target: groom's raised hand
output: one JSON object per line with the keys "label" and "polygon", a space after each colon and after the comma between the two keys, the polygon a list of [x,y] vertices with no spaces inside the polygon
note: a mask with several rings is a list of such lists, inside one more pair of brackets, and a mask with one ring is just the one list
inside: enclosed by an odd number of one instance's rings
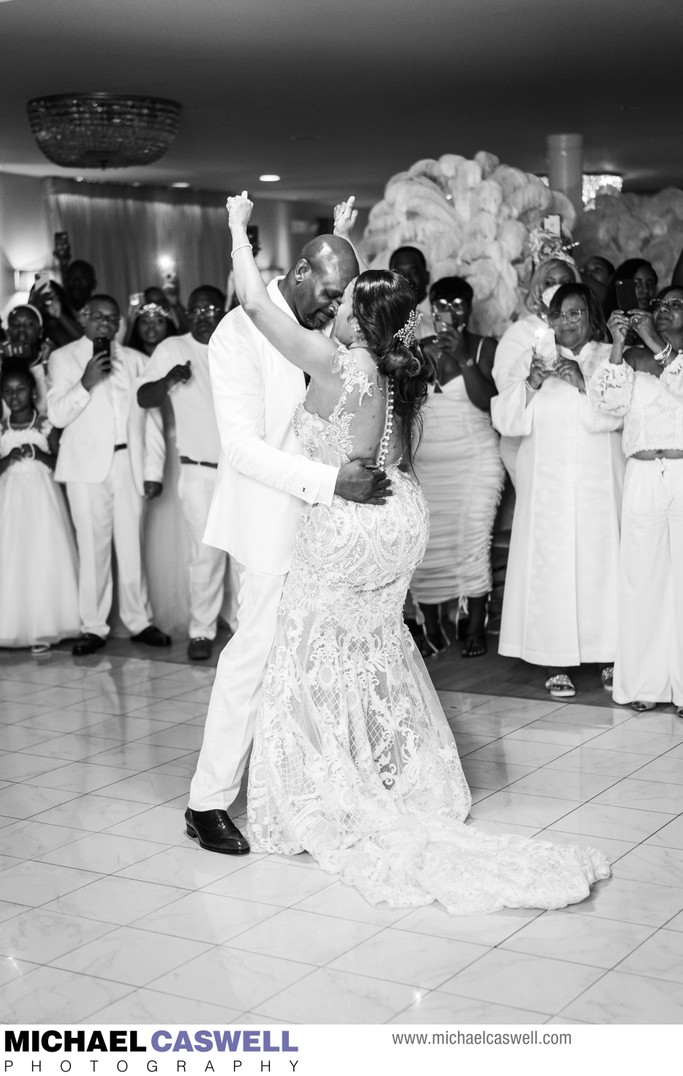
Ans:
{"label": "groom's raised hand", "polygon": [[335,487],[335,493],[345,499],[362,503],[379,505],[384,504],[388,496],[392,496],[391,483],[384,470],[378,469],[373,459],[356,459],[340,468]]}

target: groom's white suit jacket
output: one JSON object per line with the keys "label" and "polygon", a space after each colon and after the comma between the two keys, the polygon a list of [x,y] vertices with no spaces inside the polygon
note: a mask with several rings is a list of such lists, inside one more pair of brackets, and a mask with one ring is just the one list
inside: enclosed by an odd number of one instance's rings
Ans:
{"label": "groom's white suit jacket", "polygon": [[[305,456],[292,427],[292,414],[306,392],[303,372],[288,362],[261,334],[240,307],[227,314],[212,335],[209,345],[209,370],[222,450],[217,481],[204,538],[206,543],[225,550],[245,567],[278,576],[289,571],[296,533],[305,502],[331,504],[338,469],[312,460]],[[268,286],[270,298],[282,309],[294,318],[274,279]]]}

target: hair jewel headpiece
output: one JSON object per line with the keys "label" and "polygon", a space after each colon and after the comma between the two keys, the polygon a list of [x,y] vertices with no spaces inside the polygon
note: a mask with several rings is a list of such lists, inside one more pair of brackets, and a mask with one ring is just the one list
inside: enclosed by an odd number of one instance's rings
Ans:
{"label": "hair jewel headpiece", "polygon": [[528,238],[528,250],[534,264],[534,268],[538,268],[541,263],[550,259],[565,261],[575,267],[575,263],[571,253],[578,245],[569,241],[561,235],[556,235],[541,226],[530,230]]}
{"label": "hair jewel headpiece", "polygon": [[153,302],[149,302],[141,306],[137,314],[138,317],[145,315],[151,315],[155,316],[160,315],[170,319],[171,316],[169,311],[160,304]]}
{"label": "hair jewel headpiece", "polygon": [[394,337],[400,340],[406,347],[410,347],[415,339],[415,330],[421,321],[423,316],[422,312],[413,309],[410,314],[404,326],[394,333]]}

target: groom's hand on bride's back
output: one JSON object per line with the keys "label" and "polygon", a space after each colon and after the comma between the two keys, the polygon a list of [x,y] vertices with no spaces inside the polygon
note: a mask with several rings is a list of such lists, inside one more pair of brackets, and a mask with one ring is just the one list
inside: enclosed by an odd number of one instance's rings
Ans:
{"label": "groom's hand on bride's back", "polygon": [[335,487],[335,493],[345,499],[361,503],[383,505],[388,497],[392,495],[391,482],[387,477],[385,471],[378,469],[373,459],[356,459],[340,468]]}

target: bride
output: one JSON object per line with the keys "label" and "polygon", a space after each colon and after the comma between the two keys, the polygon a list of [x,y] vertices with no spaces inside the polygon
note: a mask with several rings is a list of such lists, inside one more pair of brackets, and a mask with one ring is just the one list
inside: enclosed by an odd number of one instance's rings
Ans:
{"label": "bride", "polygon": [[[392,494],[383,505],[362,505],[335,497],[330,507],[315,503],[305,508],[282,598],[257,721],[249,773],[248,816],[252,849],[291,855],[307,850],[324,870],[336,872],[370,902],[409,908],[439,900],[451,914],[471,914],[509,907],[557,908],[585,899],[593,882],[610,874],[603,853],[510,836],[488,836],[465,825],[471,799],[451,732],[433,686],[401,617],[410,576],[423,556],[428,534],[428,507],[410,467],[430,375],[414,343],[415,301],[410,285],[397,274],[379,269],[362,272],[346,289],[334,325],[335,341],[302,327],[272,303],[254,261],[246,230],[253,208],[245,193],[227,201],[236,291],[245,312],[274,347],[312,378],[305,401],[295,411],[293,427],[310,457],[338,466],[357,457],[374,458],[391,478]],[[344,204],[340,232],[352,217],[349,203]]]}

